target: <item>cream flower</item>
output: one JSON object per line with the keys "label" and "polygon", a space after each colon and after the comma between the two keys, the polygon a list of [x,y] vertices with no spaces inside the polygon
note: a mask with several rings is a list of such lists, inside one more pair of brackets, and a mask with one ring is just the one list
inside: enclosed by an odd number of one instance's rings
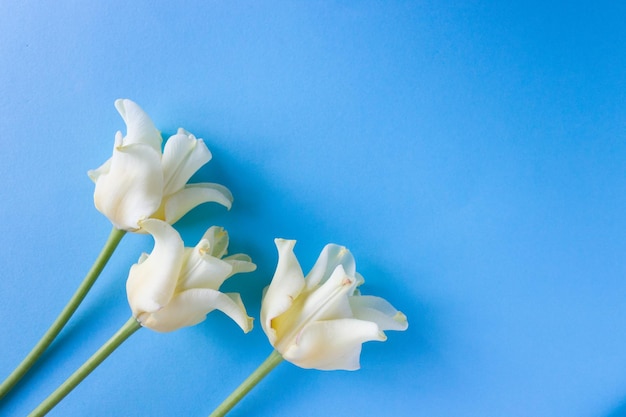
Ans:
{"label": "cream flower", "polygon": [[156,243],[151,255],[143,254],[137,263],[131,267],[126,287],[128,300],[134,317],[144,326],[160,332],[167,332],[202,322],[208,313],[215,309],[222,311],[232,319],[247,333],[252,327],[252,320],[247,314],[239,293],[221,293],[218,289],[225,280],[236,273],[254,271],[256,267],[247,255],[239,254],[223,258],[226,253],[228,245],[228,234],[221,228],[213,226],[209,228],[195,248],[185,248],[179,234],[166,222],[155,219],[140,220],[142,230],[152,235]]}
{"label": "cream flower", "polygon": [[357,287],[365,281],[356,271],[354,258],[346,248],[332,244],[326,246],[306,278],[293,252],[295,240],[275,239],[280,257],[276,272],[263,298],[261,310],[261,320],[262,326],[272,345],[286,360],[300,367],[324,370],[358,370],[362,343],[373,340],[386,341],[385,330],[405,330],[408,326],[406,317],[385,300],[378,297],[360,295]]}
{"label": "cream flower", "polygon": [[127,134],[123,137],[121,131],[116,134],[112,157],[100,167],[87,173],[95,183],[94,202],[97,209],[107,217],[115,227],[122,230],[135,231],[139,229],[138,221],[151,217],[160,219],[173,224],[193,208],[205,202],[216,202],[230,208],[232,201],[232,196],[227,188],[217,184],[209,183],[187,184],[192,175],[211,159],[212,155],[202,140],[182,129],[168,139],[162,154],[161,149],[162,137],[146,113],[133,101],[126,99],[118,99],[115,104],[127,127]]}

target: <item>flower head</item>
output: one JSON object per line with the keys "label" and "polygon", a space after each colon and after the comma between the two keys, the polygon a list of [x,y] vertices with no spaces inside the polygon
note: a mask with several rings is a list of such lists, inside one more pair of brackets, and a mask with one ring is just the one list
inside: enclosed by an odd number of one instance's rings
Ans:
{"label": "flower head", "polygon": [[221,228],[214,226],[208,229],[198,244],[193,248],[185,248],[179,234],[166,222],[155,219],[140,220],[141,229],[152,235],[156,243],[151,255],[143,254],[137,263],[131,267],[127,283],[127,296],[134,317],[144,326],[160,332],[167,332],[202,322],[208,313],[217,308],[230,317],[247,333],[252,327],[252,320],[247,314],[239,293],[222,293],[218,289],[226,279],[237,273],[254,271],[256,267],[247,255],[239,254],[225,257],[228,245],[228,234]]}
{"label": "flower head", "polygon": [[232,196],[228,189],[218,184],[210,183],[186,184],[192,175],[211,159],[212,155],[202,140],[182,129],[168,139],[162,153],[161,149],[162,137],[147,114],[133,101],[126,99],[119,99],[114,104],[127,126],[127,133],[124,137],[120,131],[116,134],[112,157],[97,169],[87,172],[91,179],[95,182],[94,201],[96,208],[108,218],[117,229],[135,231],[140,229],[138,222],[143,219],[157,218],[173,224],[193,208],[202,203],[209,202],[216,202],[230,208],[232,201]]}
{"label": "flower head", "polygon": [[357,287],[365,281],[356,271],[354,257],[345,247],[329,244],[323,250],[313,268],[305,278],[293,251],[295,240],[275,239],[279,257],[277,269],[262,301],[261,314],[261,324],[273,347],[288,361],[303,368],[313,368],[323,370],[334,370],[338,369],[353,370],[358,369],[362,343],[373,340],[386,341],[385,330],[405,330],[408,326],[406,317],[385,300],[378,297],[360,295]]}

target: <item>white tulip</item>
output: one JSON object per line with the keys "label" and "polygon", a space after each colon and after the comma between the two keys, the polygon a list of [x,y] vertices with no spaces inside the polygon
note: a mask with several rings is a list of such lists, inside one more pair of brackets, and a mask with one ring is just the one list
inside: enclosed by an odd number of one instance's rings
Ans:
{"label": "white tulip", "polygon": [[156,243],[151,255],[143,254],[137,263],[131,267],[127,283],[127,297],[134,317],[145,327],[161,332],[167,332],[202,322],[208,313],[215,309],[222,311],[232,319],[247,333],[252,327],[252,319],[247,314],[239,293],[223,293],[218,290],[224,281],[235,273],[254,271],[256,267],[247,255],[239,254],[223,258],[226,253],[228,245],[228,234],[221,228],[213,226],[209,228],[195,248],[185,248],[178,232],[166,222],[155,219],[140,220],[142,230],[152,235]]}
{"label": "white tulip", "polygon": [[178,132],[167,140],[163,152],[161,152],[161,135],[147,114],[133,101],[126,99],[119,99],[114,104],[127,125],[127,134],[123,137],[121,132],[117,132],[112,157],[96,170],[87,173],[95,183],[94,201],[96,208],[108,218],[116,228],[129,231],[138,231],[140,219],[157,218],[173,224],[197,205],[207,202],[217,202],[230,209],[232,196],[227,188],[217,184],[209,183],[187,184],[192,175],[213,157],[203,141],[181,128]]}
{"label": "white tulip", "polygon": [[326,246],[309,274],[305,277],[293,251],[295,240],[275,239],[280,257],[276,272],[263,298],[261,310],[261,320],[262,326],[272,345],[286,360],[300,367],[324,370],[358,370],[362,343],[373,340],[386,341],[385,330],[405,330],[408,326],[406,317],[385,300],[378,297],[360,295],[357,287],[365,281],[356,271],[354,258],[347,248],[332,244]]}

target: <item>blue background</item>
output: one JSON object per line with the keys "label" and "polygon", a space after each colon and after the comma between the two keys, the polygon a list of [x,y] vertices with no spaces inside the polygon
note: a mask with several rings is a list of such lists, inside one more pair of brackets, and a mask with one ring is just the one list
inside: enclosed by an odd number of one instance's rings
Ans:
{"label": "blue background", "polygon": [[[0,4],[0,327],[0,377],[7,375],[41,336],[76,288],[110,231],[109,221],[92,207],[93,185],[85,173],[110,157],[115,131],[125,129],[112,104],[120,96],[138,101],[167,137],[181,125],[205,140],[215,157],[193,180],[219,182],[231,188],[236,200],[230,213],[216,205],[202,205],[177,224],[187,244],[194,245],[207,227],[217,223],[231,232],[231,253],[248,252],[258,264],[257,272],[232,278],[225,289],[240,290],[257,327],[248,335],[218,312],[199,325],[164,335],[141,329],[59,405],[51,416],[205,416],[272,351],[258,323],[261,290],[269,281],[277,259],[273,238],[297,238],[296,254],[307,271],[326,242],[342,243],[352,250],[366,282],[362,292],[385,297],[410,318],[407,332],[388,332],[388,342],[365,344],[359,372],[303,370],[284,362],[233,411],[231,416],[620,416],[626,414],[626,6],[621,2],[355,2],[155,2],[5,1]],[[149,236],[127,236],[71,323],[28,377],[0,405],[0,415],[22,416],[32,409],[122,325],[129,315],[124,286],[129,266],[153,246]]]}

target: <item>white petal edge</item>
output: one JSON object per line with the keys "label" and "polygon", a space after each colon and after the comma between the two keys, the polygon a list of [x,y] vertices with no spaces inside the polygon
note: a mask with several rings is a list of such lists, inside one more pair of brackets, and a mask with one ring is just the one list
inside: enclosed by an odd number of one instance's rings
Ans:
{"label": "white petal edge", "polygon": [[192,326],[205,320],[207,314],[216,309],[222,311],[240,326],[245,333],[249,332],[253,326],[253,319],[248,316],[239,294],[226,294],[210,289],[190,289],[177,294],[171,302],[162,309],[143,318],[142,325],[158,332],[169,332],[184,327]]}
{"label": "white petal edge", "polygon": [[162,139],[161,135],[150,118],[141,107],[131,100],[127,99],[119,99],[115,101],[115,106],[127,127],[127,133],[123,143],[126,145],[136,143],[140,143],[148,145],[161,155],[161,147]]}
{"label": "white petal edge", "polygon": [[350,276],[354,276],[356,270],[354,257],[348,249],[342,246],[334,244],[328,244],[323,249],[315,264],[305,278],[308,290],[326,281],[335,270],[338,265],[342,265],[345,272]]}
{"label": "white petal edge", "polygon": [[177,134],[170,137],[166,142],[163,153],[162,164],[165,181],[164,186],[164,195],[170,195],[182,189],[189,180],[200,168],[211,160],[212,155],[202,139],[196,139],[193,135],[181,128],[180,127]]}
{"label": "white petal edge", "polygon": [[106,162],[99,167],[95,169],[91,170],[88,171],[87,174],[91,180],[95,183],[97,183],[99,177],[106,174],[110,171],[111,163],[111,159],[113,158],[109,158]]}
{"label": "white petal edge", "polygon": [[166,198],[164,203],[165,205],[164,216],[166,221],[171,224],[175,223],[191,210],[202,203],[215,202],[221,204],[230,210],[232,203],[232,195],[227,188],[218,184],[210,183],[199,183],[195,184],[187,184],[185,188]]}
{"label": "white petal edge", "polygon": [[208,288],[218,290],[224,281],[232,275],[233,268],[232,265],[225,261],[207,254],[203,254],[198,248],[194,248],[182,270],[180,279],[179,288],[185,289],[198,288]]}
{"label": "white petal edge", "polygon": [[276,333],[272,327],[272,319],[287,311],[293,303],[293,301],[300,293],[305,285],[304,276],[299,263],[293,251],[296,242],[295,240],[275,239],[275,244],[278,250],[278,262],[276,270],[271,282],[264,295],[262,300],[261,311],[261,325],[269,340],[273,347],[276,342]]}
{"label": "white petal edge", "polygon": [[386,300],[380,297],[372,296],[354,296],[349,298],[349,303],[355,318],[362,320],[370,321],[376,323],[382,331],[388,330],[403,331],[408,328],[408,322],[406,316],[401,312],[396,309]]}
{"label": "white petal edge", "polygon": [[231,265],[233,269],[231,273],[233,275],[239,273],[245,273],[255,271],[257,267],[256,264],[254,264],[249,256],[244,254],[235,254],[222,259]]}
{"label": "white petal edge", "polygon": [[143,313],[152,313],[166,306],[172,299],[177,283],[183,260],[184,244],[179,234],[168,224],[162,221],[154,219],[148,219],[141,222],[142,230],[151,234],[155,241],[154,249],[147,258],[143,257],[144,262],[132,265],[127,282],[127,297],[135,318],[140,319]]}
{"label": "white petal edge", "polygon": [[375,323],[353,319],[339,319],[312,323],[299,334],[295,344],[291,345],[285,352],[281,352],[284,359],[302,368],[325,370],[356,370],[360,368],[360,356],[362,344],[367,341],[383,341],[387,339]]}
{"label": "white petal edge", "polygon": [[94,194],[94,201],[96,208],[106,216],[118,229],[134,231],[139,227],[137,223],[140,219],[149,217],[160,207],[162,196],[162,178],[159,156],[151,147],[141,144],[135,144],[116,148],[110,161],[108,173],[101,173],[97,178]]}
{"label": "white petal edge", "polygon": [[212,226],[207,229],[196,247],[201,248],[208,254],[221,259],[227,252],[229,241],[229,237],[228,232],[221,227],[217,226]]}

